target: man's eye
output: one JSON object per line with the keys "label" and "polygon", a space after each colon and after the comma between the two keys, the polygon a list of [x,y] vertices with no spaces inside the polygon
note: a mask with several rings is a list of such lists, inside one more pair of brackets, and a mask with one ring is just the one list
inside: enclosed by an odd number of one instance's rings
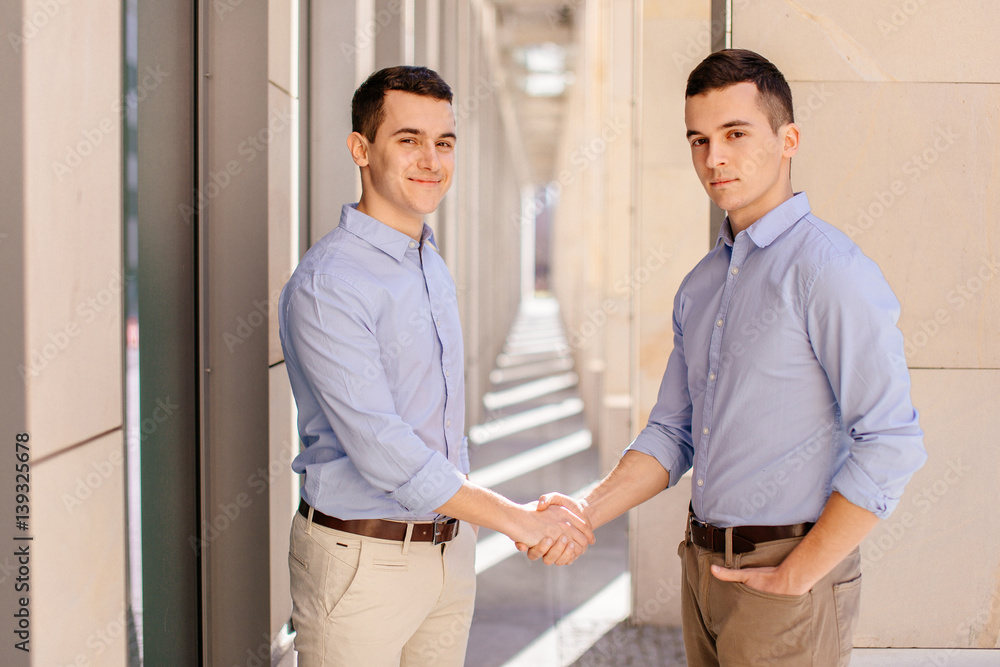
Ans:
{"label": "man's eye", "polygon": [[733,138],[741,138],[746,135],[745,134],[744,132],[740,131],[736,131],[729,135]]}
{"label": "man's eye", "polygon": [[707,140],[703,138],[699,138],[694,140],[691,144],[693,147],[698,146],[704,145],[707,141]]}

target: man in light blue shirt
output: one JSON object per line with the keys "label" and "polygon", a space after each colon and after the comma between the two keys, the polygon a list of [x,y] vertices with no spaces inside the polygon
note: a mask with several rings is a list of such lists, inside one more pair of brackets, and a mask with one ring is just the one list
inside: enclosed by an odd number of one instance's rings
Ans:
{"label": "man in light blue shirt", "polygon": [[298,428],[304,449],[291,466],[304,477],[300,508],[292,523],[289,558],[298,665],[363,665],[367,666],[463,665],[475,593],[475,525],[484,525],[546,552],[545,562],[569,563],[594,540],[586,521],[559,505],[537,512],[534,503],[522,506],[466,480],[469,466],[464,428],[464,357],[455,286],[422,216],[434,211],[449,187],[454,170],[456,131],[451,89],[434,71],[418,67],[393,67],[375,73],[355,92],[348,148],[362,175],[362,197],[356,205],[344,205],[338,227],[307,251],[279,299],[279,330],[287,370],[298,409]]}
{"label": "man in light blue shirt", "polygon": [[877,266],[844,234],[812,214],[806,194],[792,192],[789,164],[799,145],[799,128],[793,123],[791,93],[780,71],[755,52],[727,49],[711,55],[690,73],[686,92],[685,121],[695,171],[711,199],[728,213],[715,246],[681,283],[673,305],[673,345],[656,404],[645,427],[607,478],[579,502],[558,494],[543,496],[540,508],[557,502],[584,514],[595,528],[676,483],[688,470],[692,471],[691,518],[679,552],[683,562],[682,611],[688,665],[845,665],[849,662],[860,594],[860,541],[897,506],[906,483],[926,459],[898,327],[899,305]]}

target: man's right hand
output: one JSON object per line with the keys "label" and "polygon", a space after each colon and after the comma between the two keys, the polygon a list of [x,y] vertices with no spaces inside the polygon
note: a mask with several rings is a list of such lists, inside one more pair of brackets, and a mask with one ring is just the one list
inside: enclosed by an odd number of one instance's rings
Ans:
{"label": "man's right hand", "polygon": [[[560,493],[549,493],[541,496],[538,502],[534,503],[537,512],[546,512],[561,508],[569,511],[570,515],[583,520],[592,536],[593,527],[587,513],[587,503],[581,499],[575,499]],[[575,554],[572,559],[567,562],[561,562],[559,557],[549,556],[554,543],[547,540],[532,546],[524,542],[517,541],[518,551],[527,552],[528,559],[535,560],[542,558],[544,563],[567,564],[583,553]]]}
{"label": "man's right hand", "polygon": [[[578,499],[559,493],[550,493],[542,495],[536,506],[539,513],[561,508],[585,522],[590,531],[617,517],[629,509],[647,500],[669,486],[670,474],[654,457],[637,451],[627,451],[612,472],[582,498]],[[548,553],[551,547],[556,546],[545,541],[533,545],[522,540],[515,540],[519,550],[527,553],[529,559],[534,560],[542,557],[546,563],[562,564],[561,555],[553,560]]]}
{"label": "man's right hand", "polygon": [[544,563],[562,565],[570,563],[585,551],[595,540],[591,523],[584,517],[556,503],[549,507],[538,510],[536,501],[521,506],[496,493],[466,479],[460,489],[449,499],[434,511],[439,514],[455,518],[501,532],[524,546],[522,552],[533,547],[538,555],[533,558],[543,557]]}
{"label": "man's right hand", "polygon": [[593,531],[586,518],[557,503],[544,507],[539,507],[537,501],[520,506],[524,513],[518,523],[518,530],[509,536],[520,546],[530,545],[529,558],[536,561],[540,556],[547,565],[563,565],[571,563],[586,551],[587,547],[595,541]]}

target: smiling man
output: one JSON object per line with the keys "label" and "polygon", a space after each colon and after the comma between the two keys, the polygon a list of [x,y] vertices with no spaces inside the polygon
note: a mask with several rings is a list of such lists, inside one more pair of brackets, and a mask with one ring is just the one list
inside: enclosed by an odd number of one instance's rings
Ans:
{"label": "smiling man", "polygon": [[541,497],[540,509],[556,502],[575,509],[597,527],[676,483],[691,469],[691,512],[680,554],[683,566],[682,619],[689,666],[833,666],[849,664],[861,583],[859,545],[865,535],[897,506],[907,480],[926,460],[898,328],[899,305],[877,266],[846,236],[812,214],[806,194],[792,192],[790,164],[799,147],[799,129],[793,121],[791,91],[780,71],[758,54],[744,50],[725,50],[710,55],[689,74],[684,119],[694,168],[709,197],[728,214],[714,247],[682,281],[673,306],[673,347],[650,420],[606,479],[580,501],[556,493]]}
{"label": "smiling man", "polygon": [[470,467],[464,430],[464,357],[455,286],[422,217],[435,210],[451,184],[455,166],[456,127],[450,87],[434,72],[422,67],[393,67],[374,73],[354,92],[349,151],[362,176],[361,201],[343,206],[339,225],[307,251],[279,297],[279,332],[291,386],[298,408],[298,428],[304,449],[293,462],[292,469],[304,476],[300,505],[291,529],[289,561],[298,666],[359,665],[370,667],[429,665],[458,667],[463,665],[475,594],[475,525],[483,525],[545,551],[545,563],[565,564],[582,554],[594,537],[584,520],[561,506],[535,512],[535,504],[518,505],[465,479]]}

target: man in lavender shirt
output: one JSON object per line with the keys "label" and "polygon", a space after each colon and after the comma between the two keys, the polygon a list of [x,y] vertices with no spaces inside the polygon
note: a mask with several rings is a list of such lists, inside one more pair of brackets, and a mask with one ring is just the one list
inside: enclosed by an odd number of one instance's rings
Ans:
{"label": "man in lavender shirt", "polygon": [[793,192],[789,166],[800,145],[789,86],[775,66],[755,52],[729,49],[712,54],[689,74],[684,118],[695,171],[711,199],[728,214],[714,247],[682,281],[673,305],[673,347],[650,420],[609,475],[582,500],[555,494],[543,495],[539,509],[555,502],[574,509],[597,527],[662,491],[691,471],[691,512],[679,553],[683,564],[682,617],[688,665],[846,666],[850,659],[861,584],[859,544],[868,532],[897,506],[907,481],[926,459],[898,327],[899,304],[877,266],[844,234],[812,214],[806,194]]}
{"label": "man in lavender shirt", "polygon": [[291,466],[304,477],[300,508],[293,520],[289,558],[296,648],[300,667],[323,665],[363,665],[367,666],[463,665],[475,594],[475,527],[486,526],[545,552],[545,563],[570,563],[593,541],[593,533],[582,519],[560,505],[538,512],[534,503],[521,506],[466,480],[469,467],[464,427],[464,353],[454,284],[422,217],[435,210],[451,183],[455,161],[456,126],[450,87],[433,71],[418,67],[393,67],[374,73],[354,94],[348,149],[362,176],[362,197],[356,205],[344,205],[339,226],[316,243],[304,256],[283,291],[279,303],[279,331],[289,379],[298,409],[298,428],[304,449]]}

